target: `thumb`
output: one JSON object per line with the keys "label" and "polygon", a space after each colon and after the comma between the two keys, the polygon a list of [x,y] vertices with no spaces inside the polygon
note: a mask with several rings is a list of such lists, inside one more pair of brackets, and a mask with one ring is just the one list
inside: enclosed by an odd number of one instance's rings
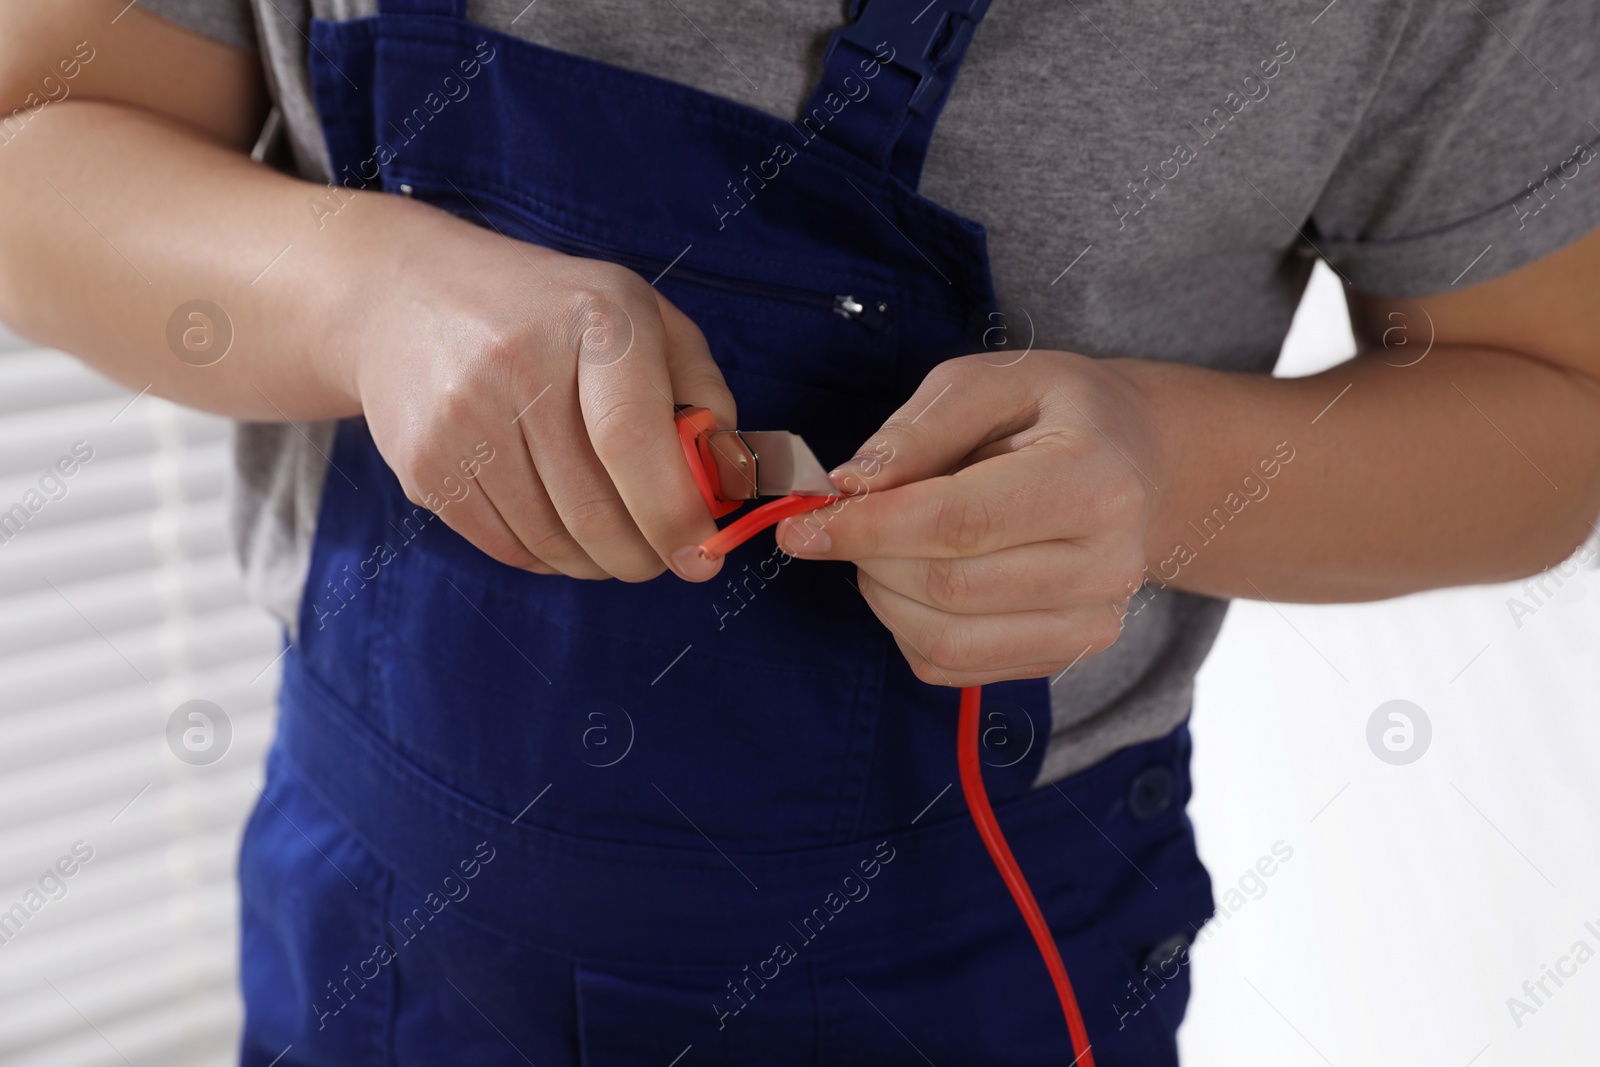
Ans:
{"label": "thumb", "polygon": [[942,362],[928,374],[914,393],[848,461],[829,473],[834,482],[847,492],[889,489],[949,473],[974,452],[1033,423],[1036,410],[1024,377],[994,366],[975,355]]}
{"label": "thumb", "polygon": [[712,357],[703,334],[695,324],[658,292],[657,299],[665,332],[665,360],[674,402],[708,408],[714,414],[718,428],[737,428],[737,406],[719,368]]}

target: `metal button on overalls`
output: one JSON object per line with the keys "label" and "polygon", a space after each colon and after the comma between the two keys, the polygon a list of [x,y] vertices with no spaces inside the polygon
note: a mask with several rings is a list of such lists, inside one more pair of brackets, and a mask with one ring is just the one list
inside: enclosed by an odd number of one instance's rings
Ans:
{"label": "metal button on overalls", "polygon": [[1152,820],[1168,809],[1174,798],[1176,790],[1176,780],[1172,771],[1164,766],[1155,766],[1143,770],[1132,779],[1128,791],[1129,812],[1138,820]]}

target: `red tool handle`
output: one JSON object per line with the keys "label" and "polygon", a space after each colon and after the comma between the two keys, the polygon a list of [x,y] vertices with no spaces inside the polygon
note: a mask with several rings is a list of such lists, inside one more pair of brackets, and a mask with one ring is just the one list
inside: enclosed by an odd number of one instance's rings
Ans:
{"label": "red tool handle", "polygon": [[718,429],[714,414],[705,407],[683,406],[678,409],[675,418],[681,444],[696,486],[714,518],[721,518],[738,509],[743,501],[724,500],[721,495],[720,482],[709,439]]}

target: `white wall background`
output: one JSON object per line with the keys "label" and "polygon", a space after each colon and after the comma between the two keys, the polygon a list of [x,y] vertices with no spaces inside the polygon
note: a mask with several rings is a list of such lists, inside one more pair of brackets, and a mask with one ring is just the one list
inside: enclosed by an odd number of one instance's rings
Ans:
{"label": "white wall background", "polygon": [[[1240,1067],[1487,1067],[1595,1062],[1600,1039],[1600,959],[1585,963],[1517,1027],[1504,1002],[1582,939],[1600,953],[1600,714],[1600,577],[1584,569],[1518,628],[1505,604],[1517,586],[1455,590],[1359,607],[1236,604],[1201,679],[1195,722],[1197,794],[1192,810],[1220,897],[1281,840],[1294,855],[1250,891],[1194,952],[1195,993],[1182,1041],[1189,1064]],[[81,839],[95,855],[0,951],[0,1063],[10,1067],[178,1067],[230,1064],[241,1011],[235,990],[233,861],[244,816],[256,795],[276,679],[276,635],[269,621],[244,603],[227,555],[220,491],[227,459],[225,424],[106,384],[65,357],[0,338],[0,510],[14,504],[76,440],[90,441],[97,456],[0,554],[0,911],[24,899],[44,871]],[[1337,282],[1319,267],[1279,373],[1303,374],[1354,351]],[[177,705],[196,697],[218,703],[235,731],[228,753],[209,767],[181,763],[166,746],[165,723]],[[1368,717],[1391,698],[1420,705],[1434,728],[1426,754],[1406,767],[1381,763],[1365,740]]]}

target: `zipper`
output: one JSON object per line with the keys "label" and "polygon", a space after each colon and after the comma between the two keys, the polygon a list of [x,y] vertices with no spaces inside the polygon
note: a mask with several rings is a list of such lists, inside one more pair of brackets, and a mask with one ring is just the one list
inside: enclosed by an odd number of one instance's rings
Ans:
{"label": "zipper", "polygon": [[[844,294],[832,294],[717,274],[620,251],[555,232],[544,226],[517,217],[509,220],[511,228],[537,235],[538,242],[567,254],[609,261],[628,267],[648,277],[659,278],[670,270],[674,280],[712,291],[774,300],[827,311],[874,331],[882,330],[889,322],[889,304],[881,299]],[[459,214],[469,222],[480,213],[469,202]],[[414,196],[415,186],[403,187],[404,195]]]}
{"label": "zipper", "polygon": [[851,321],[861,321],[871,329],[880,329],[887,321],[888,304],[882,300],[865,302],[857,300],[853,295],[837,295],[831,310],[836,314]]}

